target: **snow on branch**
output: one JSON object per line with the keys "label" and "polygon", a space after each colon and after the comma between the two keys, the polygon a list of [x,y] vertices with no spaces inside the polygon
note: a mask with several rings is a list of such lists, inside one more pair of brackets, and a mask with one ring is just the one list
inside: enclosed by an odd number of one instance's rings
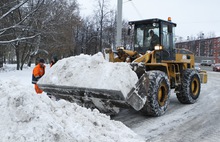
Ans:
{"label": "snow on branch", "polygon": [[26,3],[28,0],[24,0],[24,1],[18,4],[13,7],[7,12],[0,17],[0,20],[7,16],[9,14],[13,11],[17,9]]}
{"label": "snow on branch", "polygon": [[[23,19],[16,24],[12,26],[6,28],[0,29],[0,35],[4,34],[4,32],[10,29],[16,28],[17,27],[24,21],[32,14],[38,10],[41,5],[44,1],[44,0],[37,6],[38,7],[26,15]],[[10,9],[9,11],[11,11]],[[16,6],[15,5],[15,7],[16,7]],[[8,13],[8,12],[7,11],[7,13]],[[1,19],[0,18],[0,20],[1,20]]]}
{"label": "snow on branch", "polygon": [[38,34],[36,35],[27,37],[17,38],[12,40],[6,41],[0,41],[0,44],[8,44],[14,42],[25,40],[31,39],[34,38],[40,34]]}

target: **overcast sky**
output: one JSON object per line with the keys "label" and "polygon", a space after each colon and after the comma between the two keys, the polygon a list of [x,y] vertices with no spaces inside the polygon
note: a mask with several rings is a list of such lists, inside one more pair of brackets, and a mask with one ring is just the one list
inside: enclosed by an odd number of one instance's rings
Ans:
{"label": "overcast sky", "polygon": [[[185,38],[188,36],[197,36],[200,32],[204,33],[206,37],[210,35],[210,33],[215,33],[216,36],[220,36],[220,0],[162,0],[133,0],[131,1],[127,0],[123,0],[123,19],[129,20],[137,20],[153,18],[159,18],[167,20],[167,17],[171,17],[173,22],[177,23],[176,34],[177,36],[181,36]],[[80,7],[82,16],[87,16],[92,14],[95,8],[96,0],[78,0]],[[109,0],[109,5],[110,3],[109,9],[117,9],[117,0]]]}

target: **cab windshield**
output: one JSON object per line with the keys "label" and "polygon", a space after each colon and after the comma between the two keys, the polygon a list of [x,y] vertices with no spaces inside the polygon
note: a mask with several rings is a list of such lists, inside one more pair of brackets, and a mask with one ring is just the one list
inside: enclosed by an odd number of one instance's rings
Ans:
{"label": "cab windshield", "polygon": [[158,44],[159,44],[159,24],[154,23],[152,24],[140,25],[136,25],[135,30],[135,37],[134,37],[135,39],[134,50],[145,53],[148,50],[153,50],[155,45]]}

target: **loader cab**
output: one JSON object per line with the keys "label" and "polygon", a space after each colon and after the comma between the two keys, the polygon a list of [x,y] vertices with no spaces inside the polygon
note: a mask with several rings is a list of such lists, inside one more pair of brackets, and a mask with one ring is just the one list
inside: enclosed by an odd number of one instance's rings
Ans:
{"label": "loader cab", "polygon": [[[174,29],[176,26],[176,24],[168,20],[168,21],[163,20],[159,19],[147,19],[149,20],[133,21],[129,22],[129,24],[134,31],[134,42],[133,49],[138,52],[145,55],[146,51],[153,50],[158,47],[162,48],[162,50],[158,51],[158,55],[159,53],[160,55],[161,60],[174,60],[175,56],[174,45]],[[153,38],[151,32],[153,31],[154,35],[155,34]],[[155,39],[158,38],[158,40]]]}

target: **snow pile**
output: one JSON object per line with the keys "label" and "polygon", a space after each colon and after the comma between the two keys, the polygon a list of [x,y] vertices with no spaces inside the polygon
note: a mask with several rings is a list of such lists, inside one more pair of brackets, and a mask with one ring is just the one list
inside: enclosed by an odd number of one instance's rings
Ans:
{"label": "snow pile", "polygon": [[[0,73],[9,72],[18,70],[17,69],[17,68],[16,64],[3,64],[3,67],[0,68]],[[24,69],[30,68],[27,66],[23,66],[23,70]]]}
{"label": "snow pile", "polygon": [[125,63],[112,63],[105,60],[101,52],[92,56],[88,55],[84,55],[82,54],[78,56],[66,58],[59,61],[49,70],[46,73],[40,80],[38,83],[41,84],[47,84],[60,85],[80,87],[89,88],[103,89],[112,90],[120,90],[123,94],[125,98],[131,89],[135,84],[139,80],[135,72],[133,72],[129,64]]}
{"label": "snow pile", "polygon": [[2,68],[0,68],[0,72],[8,72],[16,70],[16,66],[8,65],[9,64],[4,64]]}
{"label": "snow pile", "polygon": [[0,137],[2,142],[16,142],[14,141],[25,142],[41,141],[50,142],[77,142],[75,141],[84,142],[112,142],[116,141],[119,142],[137,142],[141,141],[136,134],[120,122],[110,120],[110,118],[104,114],[99,113],[96,109],[92,111],[88,109],[79,106],[73,103],[65,102],[67,101],[62,100],[55,102],[50,99],[44,94],[40,95],[36,95],[33,89],[29,85],[25,86],[17,79],[13,78],[9,78],[6,80],[0,80],[0,125]]}

